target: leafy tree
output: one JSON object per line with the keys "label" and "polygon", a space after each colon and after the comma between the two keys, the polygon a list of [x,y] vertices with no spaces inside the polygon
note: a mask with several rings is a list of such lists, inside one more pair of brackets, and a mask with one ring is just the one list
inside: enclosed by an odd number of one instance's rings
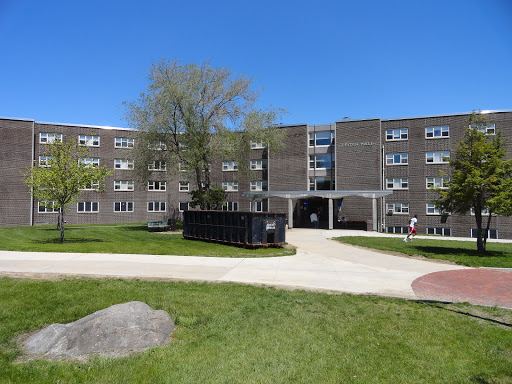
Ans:
{"label": "leafy tree", "polygon": [[[512,215],[512,160],[506,160],[507,155],[506,142],[500,131],[492,137],[485,134],[485,129],[491,125],[482,114],[473,112],[469,120],[469,125],[465,133],[464,139],[459,143],[454,157],[449,160],[451,171],[450,181],[448,190],[435,189],[441,196],[433,201],[442,211],[463,214],[467,214],[470,209],[474,210],[477,229],[477,249],[485,252],[487,235],[493,215],[499,214],[507,216]],[[488,216],[481,214],[484,210],[488,212]]]}
{"label": "leafy tree", "polygon": [[253,79],[243,75],[234,76],[230,69],[211,66],[208,61],[202,64],[183,64],[177,60],[171,61],[165,59],[152,65],[149,71],[149,85],[146,92],[141,94],[137,101],[123,103],[126,110],[126,120],[139,131],[138,144],[134,150],[136,160],[135,171],[141,180],[147,181],[152,173],[147,165],[155,161],[165,162],[168,172],[176,174],[179,166],[180,172],[194,182],[197,189],[191,192],[193,200],[191,205],[206,209],[219,206],[223,201],[224,195],[221,189],[213,185],[210,176],[212,163],[219,160],[230,161],[238,161],[239,174],[243,175],[245,170],[249,168],[246,156],[250,148],[250,141],[263,141],[272,152],[281,148],[284,138],[284,130],[277,129],[276,125],[285,110],[277,108],[263,110],[256,107],[259,92],[253,89]]}
{"label": "leafy tree", "polygon": [[[86,148],[79,145],[71,138],[68,142],[62,142],[58,140],[49,144],[45,153],[46,159],[45,164],[29,168],[24,175],[25,183],[31,188],[31,192],[36,200],[47,205],[53,202],[53,208],[59,210],[58,227],[60,231],[60,242],[64,242],[64,214],[67,205],[76,201],[83,188],[88,188],[92,185],[102,185],[105,177],[113,173],[113,169],[108,172],[105,166],[95,166],[83,160],[90,158]],[[97,192],[104,192],[98,187]]]}

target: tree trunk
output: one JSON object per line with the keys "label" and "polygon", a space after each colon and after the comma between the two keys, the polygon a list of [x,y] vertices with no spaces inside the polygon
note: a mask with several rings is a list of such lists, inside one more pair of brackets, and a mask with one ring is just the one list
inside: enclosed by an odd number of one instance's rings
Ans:
{"label": "tree trunk", "polygon": [[60,217],[60,242],[63,243],[64,241],[64,214],[63,210],[61,210]]}
{"label": "tree trunk", "polygon": [[482,228],[482,223],[481,206],[477,204],[474,208],[475,210],[475,216],[477,227],[477,250],[480,252],[485,252],[486,243],[484,239],[484,234]]}

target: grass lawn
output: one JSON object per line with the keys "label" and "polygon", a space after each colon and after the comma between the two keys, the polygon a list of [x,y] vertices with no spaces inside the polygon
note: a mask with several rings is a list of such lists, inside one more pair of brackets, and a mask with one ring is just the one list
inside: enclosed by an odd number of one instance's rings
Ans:
{"label": "grass lawn", "polygon": [[476,243],[467,241],[460,241],[429,239],[415,239],[411,242],[403,243],[403,238],[389,237],[347,237],[336,238],[335,240],[348,244],[381,250],[396,252],[408,255],[421,255],[432,259],[447,260],[462,265],[474,267],[512,268],[512,244],[508,243],[487,243],[486,249],[486,253],[479,253],[476,249]]}
{"label": "grass lawn", "polygon": [[[366,296],[338,295],[300,291],[288,291],[242,285],[168,282],[144,282],[135,280],[93,279],[71,279],[52,281],[1,278],[0,283],[0,383],[153,383],[411,383],[512,383],[512,310],[478,307],[462,304],[442,305]],[[114,304],[134,300],[142,301],[154,308],[167,310],[177,325],[170,344],[152,349],[137,355],[116,359],[96,358],[86,363],[33,361],[22,363],[14,362],[19,353],[13,340],[16,335],[35,330],[52,323],[67,323]]]}
{"label": "grass lawn", "polygon": [[183,239],[182,234],[170,234],[155,232],[149,232],[146,225],[80,226],[68,225],[65,230],[65,242],[60,244],[60,233],[55,226],[13,227],[6,227],[0,228],[0,250],[23,251],[59,252],[142,254],[198,256],[233,257],[268,257],[295,254],[295,249],[275,248],[247,249],[231,246]]}

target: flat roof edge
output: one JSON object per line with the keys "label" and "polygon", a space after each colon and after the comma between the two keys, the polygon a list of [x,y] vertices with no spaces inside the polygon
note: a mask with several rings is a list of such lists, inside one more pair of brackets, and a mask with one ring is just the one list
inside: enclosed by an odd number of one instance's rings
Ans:
{"label": "flat roof edge", "polygon": [[20,118],[16,118],[0,116],[0,120],[7,120],[22,121],[35,122],[35,120],[34,119]]}

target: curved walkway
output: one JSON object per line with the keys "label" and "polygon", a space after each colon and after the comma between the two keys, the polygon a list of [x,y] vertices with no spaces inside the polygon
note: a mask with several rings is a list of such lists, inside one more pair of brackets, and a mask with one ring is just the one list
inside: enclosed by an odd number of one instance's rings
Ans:
{"label": "curved walkway", "polygon": [[338,243],[328,238],[340,235],[340,231],[330,231],[295,228],[286,232],[287,242],[297,247],[297,255],[271,258],[226,258],[120,254],[61,253],[23,252],[0,251],[0,274],[19,274],[24,275],[57,274],[90,276],[133,277],[145,279],[171,279],[260,284],[283,287],[378,295],[414,299],[427,299],[438,300],[436,296],[423,289],[425,281],[419,279],[426,275],[471,270],[470,268],[454,265],[390,255]]}

